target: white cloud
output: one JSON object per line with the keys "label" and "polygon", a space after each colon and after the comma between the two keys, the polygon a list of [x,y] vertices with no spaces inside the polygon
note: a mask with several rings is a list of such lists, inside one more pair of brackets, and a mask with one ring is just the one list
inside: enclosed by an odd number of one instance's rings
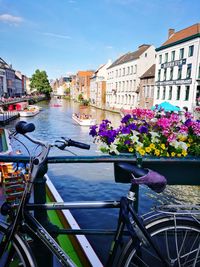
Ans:
{"label": "white cloud", "polygon": [[23,18],[21,17],[14,16],[9,14],[3,14],[1,15],[0,16],[0,21],[5,22],[3,23],[7,23],[11,25],[18,25],[23,22]]}
{"label": "white cloud", "polygon": [[113,46],[108,45],[107,44],[106,49],[113,49]]}
{"label": "white cloud", "polygon": [[67,39],[71,39],[71,37],[67,35],[56,34],[54,33],[44,32],[46,33],[41,33],[44,35],[57,38]]}

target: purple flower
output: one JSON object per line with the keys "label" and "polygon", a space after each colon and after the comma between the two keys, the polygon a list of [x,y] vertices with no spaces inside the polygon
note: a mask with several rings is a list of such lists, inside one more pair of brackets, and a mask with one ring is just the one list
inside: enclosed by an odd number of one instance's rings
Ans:
{"label": "purple flower", "polygon": [[90,130],[89,135],[92,135],[90,136],[95,137],[97,135],[97,131],[95,130],[99,127],[96,125],[94,125],[90,127]]}
{"label": "purple flower", "polygon": [[122,127],[121,129],[121,133],[124,134],[130,134],[131,131],[130,127]]}
{"label": "purple flower", "polygon": [[130,140],[125,140],[124,143],[124,145],[130,145],[131,141],[130,143]]}
{"label": "purple flower", "polygon": [[184,124],[188,127],[190,127],[192,124],[192,120],[191,119],[187,119]]}
{"label": "purple flower", "polygon": [[131,123],[129,126],[131,130],[136,130],[137,128],[136,124],[135,123]]}
{"label": "purple flower", "polygon": [[124,124],[128,123],[129,119],[131,119],[131,115],[129,114],[126,115],[122,118],[121,123],[126,123]]}
{"label": "purple flower", "polygon": [[147,133],[148,132],[148,128],[145,126],[140,126],[139,128],[139,132],[142,133]]}

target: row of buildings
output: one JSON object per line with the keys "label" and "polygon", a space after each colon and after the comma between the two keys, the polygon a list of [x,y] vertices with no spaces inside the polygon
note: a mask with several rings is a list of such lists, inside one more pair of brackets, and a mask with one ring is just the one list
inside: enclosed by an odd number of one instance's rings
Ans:
{"label": "row of buildings", "polygon": [[[146,44],[140,45],[136,51],[126,53],[113,62],[109,61],[105,64],[101,66],[95,71],[78,71],[75,75],[52,82],[53,91],[57,94],[60,89],[60,95],[64,84],[69,89],[71,98],[76,100],[81,97],[85,99],[90,100],[91,104],[100,108],[125,109],[131,109],[137,107],[150,108],[154,105],[167,101],[176,106],[193,111],[200,102],[200,22],[187,28],[181,30],[177,32],[173,29],[169,29],[167,39],[160,47],[156,48],[152,45]],[[67,79],[67,86],[65,81]]]}
{"label": "row of buildings", "polygon": [[30,85],[30,79],[25,75],[24,75],[19,71],[14,70],[10,64],[6,63],[1,57],[0,60],[0,98],[16,97],[20,97],[28,93],[30,93],[30,88],[29,83]]}

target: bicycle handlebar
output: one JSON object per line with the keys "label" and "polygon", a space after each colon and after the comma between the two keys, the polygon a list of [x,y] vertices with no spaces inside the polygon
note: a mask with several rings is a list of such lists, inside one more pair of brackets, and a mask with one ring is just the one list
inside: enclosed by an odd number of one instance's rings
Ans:
{"label": "bicycle handlebar", "polygon": [[67,139],[63,137],[60,137],[65,140],[66,146],[72,146],[77,147],[82,149],[86,149],[89,150],[90,149],[90,145],[83,143],[75,141],[71,139]]}
{"label": "bicycle handlebar", "polygon": [[35,129],[35,125],[32,123],[28,123],[24,121],[20,121],[16,124],[15,128],[17,133],[24,135],[25,137],[34,143],[37,144],[44,146],[55,146],[61,150],[64,150],[66,146],[67,147],[72,146],[77,147],[83,149],[90,149],[90,145],[72,140],[73,139],[68,139],[64,137],[60,137],[65,141],[56,141],[62,143],[58,145],[58,144],[51,145],[46,142],[40,141],[42,140],[37,140],[31,137],[26,135],[26,133],[31,132],[33,132]]}

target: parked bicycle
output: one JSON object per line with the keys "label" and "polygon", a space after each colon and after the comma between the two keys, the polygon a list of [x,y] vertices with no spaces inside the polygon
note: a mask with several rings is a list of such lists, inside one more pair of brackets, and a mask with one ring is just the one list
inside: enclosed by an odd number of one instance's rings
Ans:
{"label": "parked bicycle", "polygon": [[[118,222],[110,251],[109,250],[106,266],[140,266],[148,266],[152,267],[169,266],[200,266],[200,207],[197,205],[190,206],[178,205],[160,206],[155,210],[141,217],[137,213],[134,208],[134,204],[136,200],[135,189],[135,185],[145,184],[153,190],[160,193],[164,190],[166,183],[165,177],[158,173],[148,169],[144,169],[135,165],[124,162],[120,162],[118,166],[132,176],[130,189],[127,196],[123,196],[119,202],[114,201],[119,207],[119,211]],[[22,135],[34,144],[40,147],[40,151],[30,156],[29,169],[29,173],[24,180],[24,189],[22,197],[17,207],[8,203],[4,203],[1,208],[1,214],[8,217],[8,224],[4,221],[0,221],[0,266],[13,266],[13,261],[18,266],[28,267],[33,266],[43,267],[37,261],[31,245],[39,240],[58,260],[61,265],[74,267],[76,265],[58,244],[46,229],[44,225],[35,218],[31,209],[56,209],[56,204],[41,205],[30,203],[33,186],[34,182],[38,176],[44,175],[47,171],[47,163],[49,151],[53,147],[63,150],[70,146],[77,147],[83,149],[89,149],[89,145],[64,138],[52,144],[34,138],[27,134],[35,130],[34,124],[21,121],[16,124],[16,131],[10,135],[18,141],[18,135]],[[128,233],[130,240],[124,243],[124,232]],[[69,203],[63,206],[59,203],[59,209],[72,207]],[[94,204],[90,204],[85,203],[84,208],[90,207]],[[72,203],[77,208],[78,204]],[[77,235],[77,230],[73,232]],[[81,204],[79,208],[83,208]]]}

